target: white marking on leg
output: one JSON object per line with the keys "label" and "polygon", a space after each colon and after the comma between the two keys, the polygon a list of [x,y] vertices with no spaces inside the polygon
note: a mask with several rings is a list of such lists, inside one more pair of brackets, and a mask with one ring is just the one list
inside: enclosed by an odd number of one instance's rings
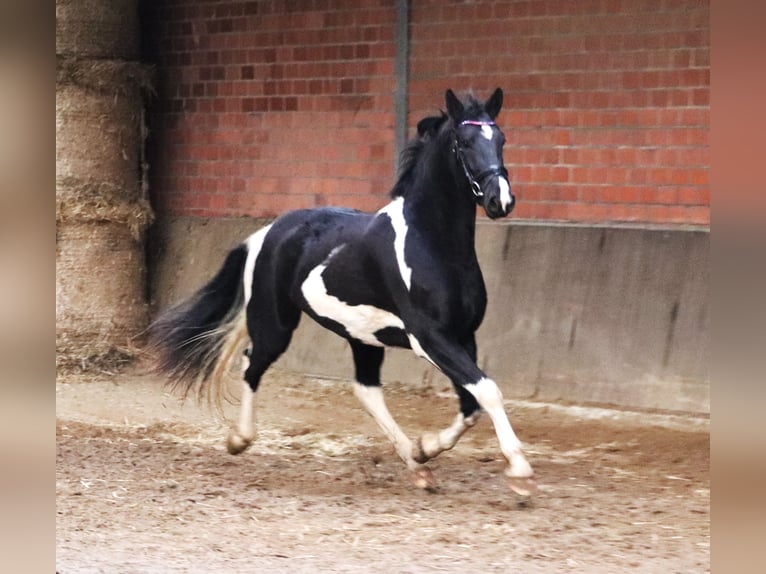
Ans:
{"label": "white marking on leg", "polygon": [[500,446],[501,450],[509,463],[509,468],[506,474],[511,477],[531,477],[533,473],[532,469],[522,452],[522,446],[520,441],[513,430],[504,408],[502,394],[496,383],[492,379],[483,378],[476,383],[464,386],[476,399],[479,404],[487,413],[492,421]]}
{"label": "white marking on leg", "polygon": [[467,430],[475,425],[480,417],[481,413],[477,412],[466,418],[461,412],[457,415],[451,426],[445,429],[438,434],[440,447],[444,450],[448,450],[454,447],[460,438]]}
{"label": "white marking on leg", "polygon": [[420,446],[423,455],[429,459],[433,458],[442,452],[452,449],[465,432],[476,424],[481,415],[481,412],[477,412],[466,418],[462,413],[458,413],[451,426],[437,433],[427,433],[422,436],[420,440]]}
{"label": "white marking on leg", "polygon": [[510,186],[506,178],[502,176],[498,176],[498,182],[500,190],[500,199],[501,205],[504,211],[506,210],[511,203],[511,199]]}
{"label": "white marking on leg", "polygon": [[243,381],[240,414],[238,427],[238,431],[241,437],[247,440],[253,440],[255,436],[254,422],[254,397],[255,393],[251,390],[250,385],[245,381]]}
{"label": "white marking on leg", "polygon": [[[229,433],[226,444],[227,449],[230,454],[238,454],[246,450],[255,437],[254,418],[254,393],[247,382],[244,379],[241,383],[242,387],[240,410],[238,422],[236,429],[232,429]],[[249,357],[246,353],[242,359],[242,371],[243,375],[247,370],[250,363]]]}
{"label": "white marking on leg", "polygon": [[410,470],[416,471],[423,467],[412,458],[412,443],[395,421],[386,406],[382,391],[379,386],[367,386],[355,381],[354,386],[354,393],[365,409],[373,418],[384,433],[393,444],[398,455],[405,463]]}
{"label": "white marking on leg", "polygon": [[392,313],[370,305],[350,305],[328,293],[322,275],[328,264],[321,264],[312,270],[302,284],[301,289],[304,297],[314,311],[319,315],[337,322],[341,324],[351,336],[369,345],[383,346],[373,333],[388,327],[404,329],[404,325],[401,319]]}
{"label": "white marking on leg", "polygon": [[272,225],[267,225],[249,236],[246,241],[248,252],[243,274],[243,282],[245,298],[245,306],[247,306],[252,294],[252,283],[254,279],[253,274],[257,258],[261,250],[266,235],[270,229]]}
{"label": "white marking on leg", "polygon": [[395,234],[394,247],[399,271],[407,289],[410,290],[412,269],[408,266],[405,260],[405,241],[408,229],[407,224],[404,218],[404,197],[398,197],[377,212],[389,216]]}
{"label": "white marking on leg", "polygon": [[229,453],[235,455],[240,453],[247,449],[255,437],[254,418],[254,393],[247,382],[243,380],[242,385],[242,390],[240,412],[237,428],[230,431],[227,439],[226,446]]}
{"label": "white marking on leg", "polygon": [[481,133],[484,138],[488,140],[492,140],[493,136],[493,131],[490,125],[482,125],[481,128]]}
{"label": "white marking on leg", "polygon": [[413,351],[417,356],[425,359],[438,368],[436,364],[425,351],[422,347],[420,343],[414,335],[408,333],[407,336],[411,347]]}

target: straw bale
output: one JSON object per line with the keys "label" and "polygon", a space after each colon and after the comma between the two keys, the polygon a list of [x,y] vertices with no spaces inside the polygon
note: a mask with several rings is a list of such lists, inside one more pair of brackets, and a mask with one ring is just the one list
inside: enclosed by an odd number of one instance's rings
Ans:
{"label": "straw bale", "polygon": [[141,239],[143,231],[154,221],[154,214],[149,202],[144,195],[144,189],[137,183],[128,188],[121,188],[109,182],[101,181],[85,180],[70,177],[57,179],[56,196],[56,222],[67,225],[79,222],[105,222],[120,223],[126,226],[137,240]]}
{"label": "straw bale", "polygon": [[145,93],[154,94],[153,83],[154,68],[149,65],[134,61],[74,58],[57,55],[57,85],[71,84],[103,93],[137,96],[136,89]]}
{"label": "straw bale", "polygon": [[127,94],[121,93],[105,94],[72,84],[58,84],[56,103],[56,168],[57,178],[76,178],[84,180],[98,180],[107,181],[120,188],[128,189],[141,179],[141,163],[143,103],[138,94]]}
{"label": "straw bale", "polygon": [[90,334],[78,337],[75,333],[69,332],[57,333],[56,366],[57,375],[66,375],[88,373],[112,373],[119,372],[128,366],[134,364],[141,353],[133,346],[120,346],[109,342],[107,338],[101,339]]}
{"label": "straw bale", "polygon": [[138,0],[56,0],[56,53],[86,58],[125,59],[134,59],[138,57],[140,46],[140,27],[138,13]]}
{"label": "straw bale", "polygon": [[154,217],[147,198],[146,161],[144,155],[146,128],[144,117],[144,96],[151,93],[151,68],[134,61],[139,52],[139,29],[137,0],[56,0],[57,65],[56,138],[57,281],[56,285],[57,345],[57,368],[64,371],[117,368],[135,356],[134,341],[145,329],[148,320],[143,232]]}
{"label": "straw bale", "polygon": [[57,57],[57,221],[108,221],[125,223],[137,238],[152,220],[152,212],[147,200],[146,167],[143,148],[147,132],[145,124],[142,93],[151,92],[151,70],[147,66],[134,62],[76,59]]}
{"label": "straw bale", "polygon": [[132,354],[131,348],[146,328],[148,318],[148,307],[145,301],[145,283],[146,271],[143,245],[124,224],[109,222],[59,222],[57,226],[56,279],[56,315],[57,365],[63,368],[103,365],[105,359],[111,362],[128,359]]}

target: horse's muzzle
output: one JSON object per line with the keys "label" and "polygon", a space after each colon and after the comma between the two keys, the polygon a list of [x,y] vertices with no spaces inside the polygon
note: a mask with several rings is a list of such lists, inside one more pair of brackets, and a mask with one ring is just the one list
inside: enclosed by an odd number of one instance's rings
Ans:
{"label": "horse's muzzle", "polygon": [[483,204],[486,213],[491,219],[495,219],[507,216],[513,209],[515,205],[515,198],[508,182],[503,176],[499,176],[486,187],[490,188],[484,191]]}

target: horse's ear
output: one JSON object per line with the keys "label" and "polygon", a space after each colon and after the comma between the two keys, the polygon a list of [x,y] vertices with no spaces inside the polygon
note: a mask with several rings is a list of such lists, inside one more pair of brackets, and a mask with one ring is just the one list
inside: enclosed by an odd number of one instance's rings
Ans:
{"label": "horse's ear", "polygon": [[451,89],[448,89],[445,94],[445,100],[448,113],[450,117],[457,121],[462,120],[465,109],[463,105]]}
{"label": "horse's ear", "polygon": [[494,120],[499,113],[502,106],[503,100],[503,93],[502,89],[498,87],[487,101],[484,107],[487,114]]}

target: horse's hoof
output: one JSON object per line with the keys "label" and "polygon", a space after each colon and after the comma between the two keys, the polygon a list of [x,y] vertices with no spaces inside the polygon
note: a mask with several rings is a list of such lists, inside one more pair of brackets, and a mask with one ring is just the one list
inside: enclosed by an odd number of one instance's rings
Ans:
{"label": "horse's hoof", "polygon": [[247,449],[251,443],[252,439],[244,437],[236,433],[232,432],[227,436],[226,446],[228,453],[234,455],[238,455]]}
{"label": "horse's hoof", "polygon": [[425,454],[425,450],[423,444],[423,437],[419,437],[413,446],[412,453],[412,457],[417,463],[424,464],[431,458]]}
{"label": "horse's hoof", "polygon": [[435,457],[444,450],[440,445],[438,435],[434,433],[425,433],[417,439],[414,446],[412,455],[414,460],[419,463],[423,464]]}
{"label": "horse's hoof", "polygon": [[521,497],[530,497],[537,489],[537,484],[533,477],[506,477],[510,489]]}
{"label": "horse's hoof", "polygon": [[412,480],[416,487],[426,490],[432,490],[435,486],[435,481],[431,470],[425,466],[414,471],[412,475]]}

